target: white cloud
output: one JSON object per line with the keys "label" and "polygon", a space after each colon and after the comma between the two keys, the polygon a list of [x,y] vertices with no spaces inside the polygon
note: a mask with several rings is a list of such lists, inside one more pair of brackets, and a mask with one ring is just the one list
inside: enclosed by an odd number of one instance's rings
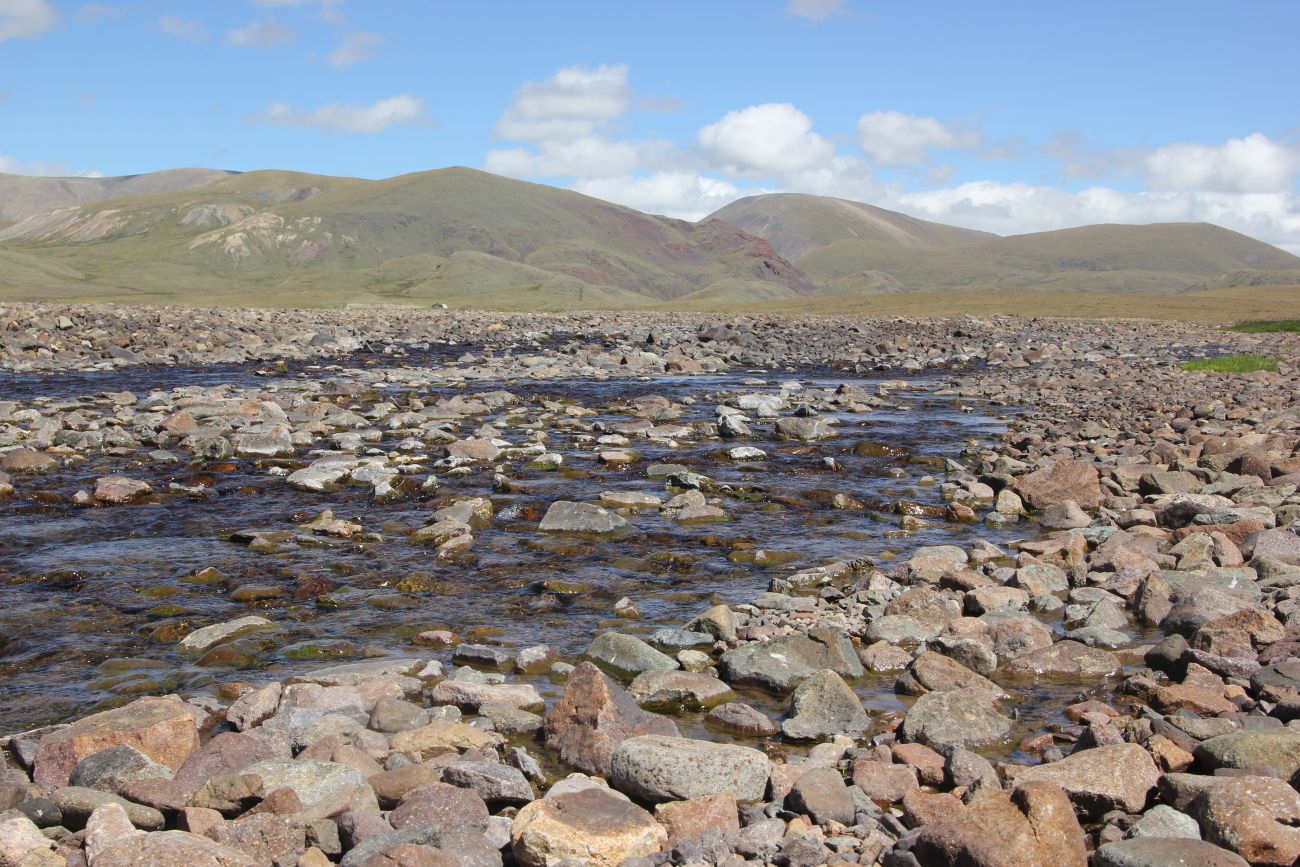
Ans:
{"label": "white cloud", "polygon": [[103,177],[103,173],[96,169],[82,170],[69,168],[63,161],[41,161],[23,162],[7,155],[0,154],[0,173],[47,177],[85,177],[92,178]]}
{"label": "white cloud", "polygon": [[278,47],[293,42],[297,37],[292,28],[282,24],[273,17],[268,17],[227,31],[226,38],[228,43],[235,46],[268,49]]}
{"label": "white cloud", "polygon": [[550,78],[540,82],[530,81],[522,85],[497,123],[493,133],[498,138],[524,140],[574,139],[589,135],[602,126],[620,117],[629,107],[632,97],[626,65],[601,65],[593,69],[575,66],[559,70]]}
{"label": "white cloud", "polygon": [[1146,158],[1145,164],[1149,185],[1156,190],[1202,190],[1230,193],[1265,193],[1285,190],[1293,186],[1296,173],[1300,170],[1300,148],[1273,141],[1263,134],[1257,133],[1245,137],[1231,139],[1219,147],[1188,143],[1176,143],[1157,149]]}
{"label": "white cloud", "polygon": [[343,21],[345,17],[341,10],[344,0],[250,0],[254,5],[266,8],[283,8],[294,9],[315,7],[320,18],[330,22],[339,23]]}
{"label": "white cloud", "polygon": [[580,180],[572,185],[572,189],[585,194],[631,207],[650,213],[662,214],[681,219],[698,220],[746,193],[729,182],[689,172],[657,172],[643,176],[628,175]]}
{"label": "white cloud", "polygon": [[207,29],[201,22],[179,16],[170,15],[160,18],[158,24],[160,29],[164,34],[175,38],[196,41],[201,41],[206,39],[208,35]]}
{"label": "white cloud", "polygon": [[720,121],[700,129],[697,140],[704,153],[718,166],[737,173],[777,173],[798,171],[809,168],[829,159],[834,153],[834,145],[812,131],[812,119],[792,105],[784,103],[769,103],[729,112]]}
{"label": "white cloud", "polygon": [[344,68],[363,61],[371,59],[374,55],[374,49],[386,40],[381,34],[357,31],[345,34],[339,47],[328,55],[327,61],[336,68]]}
{"label": "white cloud", "polygon": [[42,35],[54,27],[58,21],[58,11],[46,0],[0,0],[0,43],[12,39],[33,39]]}
{"label": "white cloud", "polygon": [[839,17],[847,14],[847,0],[789,0],[786,6],[786,12],[816,22],[821,22],[834,17]]}
{"label": "white cloud", "polygon": [[355,134],[375,134],[398,125],[414,122],[424,118],[425,112],[422,99],[406,94],[376,101],[372,106],[333,103],[308,111],[300,110],[287,103],[277,102],[271,103],[260,117],[262,121],[274,125],[304,128],[314,128],[335,132]]}
{"label": "white cloud", "polygon": [[962,149],[978,147],[983,141],[983,134],[978,130],[946,124],[932,117],[917,116],[896,111],[878,111],[862,115],[857,123],[862,149],[877,163],[900,165],[928,162],[930,149]]}

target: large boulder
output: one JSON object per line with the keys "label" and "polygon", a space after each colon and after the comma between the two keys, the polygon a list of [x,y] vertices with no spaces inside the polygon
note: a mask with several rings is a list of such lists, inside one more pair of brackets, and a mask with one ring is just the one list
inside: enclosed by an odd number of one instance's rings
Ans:
{"label": "large boulder", "polygon": [[1131,813],[1142,812],[1151,791],[1157,784],[1161,776],[1149,752],[1136,744],[1122,743],[1082,750],[1058,761],[1018,770],[1014,777],[1017,783],[1043,780],[1056,784],[1065,790],[1082,816],[1095,818],[1116,809]]}
{"label": "large boulder", "polygon": [[1032,782],[1017,786],[1013,792],[994,794],[973,801],[968,807],[924,826],[911,850],[919,863],[928,867],[1084,867],[1087,863],[1084,835],[1067,796],[1059,787],[1043,782]]}
{"label": "large boulder", "polygon": [[118,744],[127,744],[153,760],[174,770],[179,768],[200,743],[193,709],[176,697],[145,697],[119,708],[90,715],[65,728],[49,733],[39,741],[33,776],[37,784],[49,789],[66,785],[75,767],[83,759]]}
{"label": "large boulder", "polygon": [[817,740],[843,734],[859,735],[869,727],[870,721],[856,693],[831,669],[823,669],[806,679],[795,690],[792,697],[790,717],[783,722],[781,728],[785,737],[795,740]]}
{"label": "large boulder", "polygon": [[922,695],[928,692],[965,688],[981,689],[996,697],[1007,697],[1007,693],[995,683],[948,657],[934,651],[927,650],[914,659],[896,681],[895,690],[906,695]]}
{"label": "large boulder", "polygon": [[1300,794],[1284,781],[1267,777],[1244,776],[1232,778],[1215,778],[1215,783],[1205,788],[1191,803],[1188,811],[1199,823],[1205,840],[1234,851],[1253,865],[1275,865],[1288,867],[1300,859],[1300,829],[1294,826],[1300,822]]}
{"label": "large boulder", "polygon": [[656,803],[694,798],[728,791],[739,800],[758,800],[764,795],[769,773],[769,763],[765,754],[752,748],[683,738],[647,735],[628,739],[619,744],[613,753],[610,780],[614,787],[644,802]]}
{"label": "large boulder", "polygon": [[634,804],[626,796],[593,782],[575,786],[573,780],[566,780],[557,785],[547,796],[523,806],[512,821],[511,847],[515,860],[525,867],[547,867],[563,862],[596,865],[600,867],[617,867],[628,859],[647,856],[662,849],[668,842],[668,832],[650,813]]}
{"label": "large boulder", "polygon": [[919,743],[937,750],[954,746],[970,748],[989,745],[1009,739],[1011,732],[1011,721],[997,710],[994,696],[981,689],[965,688],[927,693],[919,698],[907,712],[901,728],[902,739],[908,742]]}
{"label": "large boulder", "polygon": [[719,660],[719,670],[723,679],[733,685],[754,686],[780,693],[790,692],[798,684],[819,670],[829,669],[844,677],[857,678],[865,673],[851,641],[846,634],[832,629],[818,628],[807,633],[778,637],[764,643],[749,644],[724,653]]}
{"label": "large boulder", "polygon": [[1241,769],[1272,768],[1282,779],[1289,780],[1300,770],[1300,732],[1290,728],[1244,730],[1216,736],[1203,741],[1195,748],[1194,755],[1199,766],[1208,772],[1223,768]]}
{"label": "large boulder", "polygon": [[1090,463],[1074,460],[1060,460],[1046,467],[1016,478],[1011,487],[1030,508],[1040,510],[1071,500],[1082,508],[1091,509],[1099,506],[1103,498],[1097,469]]}
{"label": "large boulder", "polygon": [[544,725],[545,744],[548,748],[557,752],[561,761],[582,771],[605,775],[610,773],[612,756],[616,746],[625,739],[648,734],[677,736],[678,730],[674,723],[665,717],[642,710],[631,696],[590,662],[583,662],[571,672],[564,694],[546,713]]}

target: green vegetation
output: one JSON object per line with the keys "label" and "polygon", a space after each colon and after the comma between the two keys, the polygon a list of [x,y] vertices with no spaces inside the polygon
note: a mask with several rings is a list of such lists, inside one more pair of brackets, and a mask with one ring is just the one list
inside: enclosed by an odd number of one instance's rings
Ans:
{"label": "green vegetation", "polygon": [[1279,359],[1272,357],[1249,354],[1240,354],[1231,356],[1197,359],[1186,362],[1180,365],[1181,369],[1189,371],[1199,371],[1210,370],[1225,373],[1248,373],[1260,371],[1276,371]]}
{"label": "green vegetation", "polygon": [[1300,333],[1300,320],[1292,319],[1284,320],[1256,320],[1240,322],[1231,326],[1226,330],[1242,333]]}

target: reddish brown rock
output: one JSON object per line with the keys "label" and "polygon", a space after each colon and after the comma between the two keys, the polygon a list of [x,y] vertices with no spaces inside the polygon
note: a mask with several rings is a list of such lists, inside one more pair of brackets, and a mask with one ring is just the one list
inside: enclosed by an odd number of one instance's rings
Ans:
{"label": "reddish brown rock", "polygon": [[656,806],[655,817],[667,830],[669,847],[699,836],[711,829],[716,829],[725,835],[738,832],[740,828],[736,800],[730,792],[725,792],[681,801],[667,802]]}
{"label": "reddish brown rock", "polygon": [[[861,758],[854,761],[852,768],[852,781],[874,802],[891,804],[900,802],[908,792],[919,788],[918,774],[916,768],[903,764],[890,764]],[[942,777],[942,757],[940,757],[940,777]]]}
{"label": "reddish brown rock", "polygon": [[1300,828],[1294,827],[1300,820],[1300,794],[1284,781],[1267,777],[1244,776],[1224,779],[1219,777],[1193,800],[1188,811],[1200,824],[1205,839],[1237,853],[1253,865],[1293,865],[1300,857]]}
{"label": "reddish brown rock", "polygon": [[1160,775],[1149,753],[1137,744],[1124,743],[1086,749],[1055,762],[1016,770],[1015,780],[1018,784],[1033,781],[1046,781],[1062,787],[1083,816],[1098,817],[1111,810],[1117,809],[1136,814],[1144,809],[1150,791],[1156,786]]}
{"label": "reddish brown rock", "polygon": [[179,699],[146,697],[122,707],[88,716],[66,728],[52,733],[41,739],[35,760],[34,779],[38,784],[51,789],[67,785],[72,769],[83,759],[117,744],[126,744],[174,770],[179,768],[198,746],[198,731],[191,708]]}
{"label": "reddish brown rock", "polygon": [[613,751],[622,741],[632,737],[651,734],[678,736],[678,730],[674,723],[665,717],[642,710],[629,694],[588,661],[578,665],[570,674],[564,696],[545,714],[545,745],[559,754],[560,759],[570,766],[591,773],[610,774]]}
{"label": "reddish brown rock", "polygon": [[1011,487],[1031,509],[1041,509],[1071,500],[1085,509],[1097,508],[1103,499],[1097,470],[1092,464],[1074,460],[1061,460],[1047,467],[1017,478]]}
{"label": "reddish brown rock", "polygon": [[470,790],[439,782],[414,789],[407,793],[389,816],[390,823],[397,829],[429,826],[436,827],[441,831],[449,831],[459,827],[486,828],[489,813],[487,805],[479,795]]}
{"label": "reddish brown rock", "polygon": [[976,800],[957,814],[926,824],[911,850],[919,862],[929,867],[1084,867],[1087,863],[1084,836],[1065,791],[1049,783],[1023,783],[1011,794],[995,794]]}

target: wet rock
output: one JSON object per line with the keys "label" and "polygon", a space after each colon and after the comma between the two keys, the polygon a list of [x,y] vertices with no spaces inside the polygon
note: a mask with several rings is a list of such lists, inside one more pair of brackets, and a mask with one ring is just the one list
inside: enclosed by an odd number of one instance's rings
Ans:
{"label": "wet rock", "polygon": [[628,739],[618,745],[612,756],[610,778],[614,787],[642,801],[656,803],[673,800],[683,800],[729,791],[739,800],[756,800],[762,797],[769,773],[767,757],[759,751],[744,747],[676,737],[647,735]]}
{"label": "wet rock", "polygon": [[839,631],[818,628],[805,635],[782,636],[761,644],[749,644],[727,652],[718,661],[722,678],[732,685],[756,686],[778,692],[789,692],[799,683],[821,669],[829,669],[844,677],[854,678],[862,676],[864,670],[848,637]]}
{"label": "wet rock", "polygon": [[644,672],[676,670],[679,666],[674,659],[656,650],[636,637],[616,632],[603,632],[594,639],[584,656],[605,670],[622,677],[633,678]]}
{"label": "wet rock", "polygon": [[521,808],[512,823],[511,850],[516,860],[526,867],[548,867],[566,862],[590,864],[602,867],[618,867],[628,859],[646,856],[658,851],[667,843],[668,834],[650,813],[633,804],[620,793],[592,784],[576,790],[550,794]]}
{"label": "wet rock", "polygon": [[984,690],[967,688],[927,693],[919,698],[908,711],[900,731],[904,740],[922,744],[938,750],[953,746],[974,747],[990,745],[1007,739],[1011,732],[1011,720],[999,713],[993,696]]}
{"label": "wet rock", "polygon": [[804,680],[794,691],[791,702],[791,716],[780,725],[784,736],[793,740],[818,740],[841,734],[858,735],[869,727],[870,721],[858,697],[839,675],[828,669],[822,669]]}
{"label": "wet rock", "polygon": [[200,653],[222,643],[259,632],[275,629],[275,623],[256,614],[200,628],[181,639],[180,646],[189,653]]}
{"label": "wet rock", "polygon": [[927,650],[914,659],[895,684],[896,691],[905,695],[922,695],[928,692],[968,688],[979,689],[999,698],[1007,697],[1005,690],[986,678],[944,655]]}
{"label": "wet rock", "polygon": [[568,533],[586,533],[601,534],[614,532],[627,526],[627,521],[618,515],[592,504],[566,501],[555,501],[548,509],[538,528],[545,532]]}
{"label": "wet rock", "polygon": [[780,729],[766,714],[747,704],[736,702],[729,702],[713,708],[705,717],[706,724],[731,733],[753,737],[769,737],[776,734]]}
{"label": "wet rock", "polygon": [[1116,808],[1131,813],[1141,812],[1161,775],[1148,752],[1135,744],[1125,743],[1082,750],[1059,761],[1017,770],[1015,776],[1016,784],[1033,781],[1047,781],[1062,787],[1083,816],[1098,817]]}
{"label": "wet rock", "polygon": [[544,727],[546,746],[557,753],[561,761],[573,767],[591,773],[610,774],[612,755],[616,746],[625,739],[648,734],[677,735],[677,727],[667,718],[642,710],[630,695],[590,663],[581,663],[570,674],[564,694],[546,713]]}
{"label": "wet rock", "polygon": [[151,488],[146,482],[118,475],[111,475],[97,479],[93,496],[99,502],[111,505],[129,503],[144,498],[153,492]]}

